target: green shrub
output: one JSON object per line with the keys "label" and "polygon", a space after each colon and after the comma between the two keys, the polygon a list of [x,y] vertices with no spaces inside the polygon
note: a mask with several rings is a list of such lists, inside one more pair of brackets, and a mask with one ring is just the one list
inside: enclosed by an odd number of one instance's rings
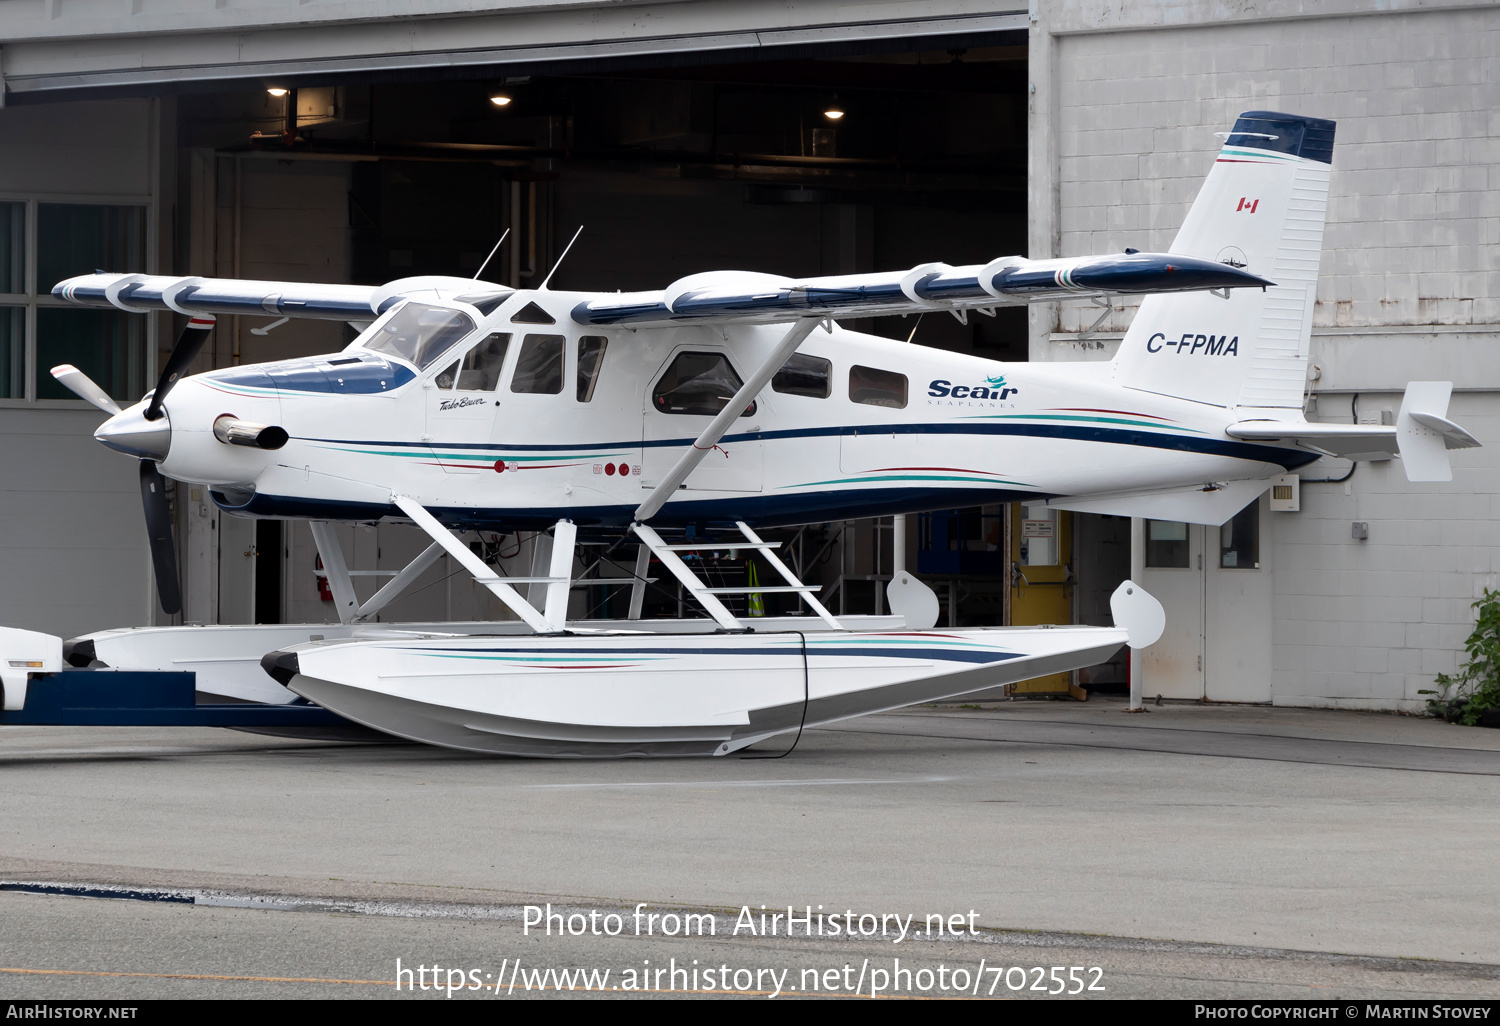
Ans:
{"label": "green shrub", "polygon": [[1439,696],[1428,700],[1429,713],[1441,717],[1452,714],[1456,722],[1471,726],[1477,725],[1481,715],[1487,709],[1500,707],[1500,593],[1486,589],[1482,597],[1472,604],[1477,611],[1475,628],[1464,645],[1470,659],[1453,675],[1439,674],[1434,681],[1438,689],[1418,693]]}

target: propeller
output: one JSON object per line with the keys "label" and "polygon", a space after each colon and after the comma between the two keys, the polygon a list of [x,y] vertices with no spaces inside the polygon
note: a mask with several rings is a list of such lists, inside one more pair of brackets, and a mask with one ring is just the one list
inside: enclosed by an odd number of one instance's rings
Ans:
{"label": "propeller", "polygon": [[66,364],[52,368],[51,373],[58,382],[95,407],[112,416],[121,413],[121,409],[108,394],[79,369],[72,365]]}
{"label": "propeller", "polygon": [[194,314],[190,319],[174,346],[163,368],[153,395],[143,415],[146,420],[153,421],[160,419],[163,402],[167,394],[197,357],[216,322],[215,316],[206,314]]}
{"label": "propeller", "polygon": [[166,495],[165,481],[154,461],[143,459],[139,461],[141,492],[158,593],[163,610],[170,615],[180,612],[181,606],[179,584],[171,526],[171,514]]}
{"label": "propeller", "polygon": [[[181,607],[180,587],[172,533],[171,514],[166,494],[165,480],[153,459],[140,459],[139,466],[141,493],[159,599],[164,612],[170,615],[179,614]],[[208,315],[193,315],[179,337],[163,368],[154,393],[142,416],[148,421],[161,420],[164,398],[197,357],[215,323],[215,318]],[[122,411],[109,395],[80,370],[71,365],[62,365],[52,369],[53,378],[77,395],[111,416],[119,416]]]}

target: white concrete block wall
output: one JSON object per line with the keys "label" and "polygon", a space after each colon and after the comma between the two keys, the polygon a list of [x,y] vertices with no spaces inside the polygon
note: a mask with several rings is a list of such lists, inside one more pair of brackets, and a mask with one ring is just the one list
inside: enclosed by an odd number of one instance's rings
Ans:
{"label": "white concrete block wall", "polygon": [[[1056,36],[1056,89],[1060,256],[1168,247],[1220,145],[1211,133],[1227,130],[1238,112],[1259,107],[1332,118],[1339,121],[1316,326],[1500,324],[1500,94],[1495,54],[1500,53],[1500,8],[1492,8],[1261,22],[1251,10],[1243,21],[1199,27]],[[1074,304],[1062,312],[1060,330],[1079,331],[1094,319],[1087,309]],[[1118,333],[1129,323],[1129,310],[1106,324]]]}
{"label": "white concrete block wall", "polygon": [[103,448],[91,436],[104,417],[93,410],[53,406],[47,409],[0,408],[0,618],[0,625],[70,637],[100,629],[150,623],[155,604],[136,461]]}
{"label": "white concrete block wall", "polygon": [[[1347,483],[1311,483],[1310,478],[1342,475],[1348,463],[1332,460],[1304,468],[1300,513],[1272,514],[1278,570],[1273,608],[1274,703],[1421,710],[1436,673],[1455,671],[1474,620],[1473,602],[1487,588],[1500,588],[1500,520],[1500,396],[1492,392],[1458,392],[1449,413],[1485,443],[1485,448],[1451,452],[1454,481],[1440,484],[1409,484],[1399,462],[1361,463]],[[1399,406],[1399,393],[1361,394],[1358,404],[1363,411]],[[1357,541],[1350,536],[1353,522],[1369,524],[1369,540]],[[1326,411],[1347,409],[1347,397],[1319,404]]]}

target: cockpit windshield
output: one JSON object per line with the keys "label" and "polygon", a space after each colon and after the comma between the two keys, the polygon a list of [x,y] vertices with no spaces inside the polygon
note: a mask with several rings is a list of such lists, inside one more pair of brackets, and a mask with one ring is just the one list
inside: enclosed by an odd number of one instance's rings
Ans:
{"label": "cockpit windshield", "polygon": [[420,370],[424,370],[475,329],[476,325],[470,316],[457,310],[408,301],[383,324],[373,331],[363,344],[365,349],[397,357],[412,363]]}

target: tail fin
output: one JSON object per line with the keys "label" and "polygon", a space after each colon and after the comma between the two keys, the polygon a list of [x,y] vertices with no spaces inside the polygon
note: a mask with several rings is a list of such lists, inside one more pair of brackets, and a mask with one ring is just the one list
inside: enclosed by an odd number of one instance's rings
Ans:
{"label": "tail fin", "polygon": [[1327,201],[1335,122],[1266,111],[1250,111],[1238,118],[1169,252],[1241,266],[1278,284],[1266,290],[1239,289],[1221,293],[1186,293],[1146,296],[1113,362],[1113,380],[1124,386],[1224,407],[1301,408]]}

